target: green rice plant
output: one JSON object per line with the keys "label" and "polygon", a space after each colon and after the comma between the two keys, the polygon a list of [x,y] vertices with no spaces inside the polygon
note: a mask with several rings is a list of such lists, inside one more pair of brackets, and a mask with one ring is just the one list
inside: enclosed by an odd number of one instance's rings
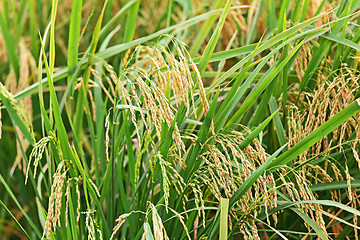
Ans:
{"label": "green rice plant", "polygon": [[258,239],[358,239],[360,163],[359,152],[360,128],[359,71],[359,1],[318,1],[314,0],[292,1],[162,1],[158,0],[140,1],[87,1],[75,0],[69,5],[62,1],[13,0],[0,2],[0,158],[3,166],[0,170],[0,236],[4,239]]}

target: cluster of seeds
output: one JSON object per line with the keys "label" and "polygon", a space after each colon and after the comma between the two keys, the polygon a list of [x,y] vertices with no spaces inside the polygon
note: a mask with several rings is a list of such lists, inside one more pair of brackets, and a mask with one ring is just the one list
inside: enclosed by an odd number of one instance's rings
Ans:
{"label": "cluster of seeds", "polygon": [[53,183],[51,187],[51,191],[49,199],[49,203],[45,225],[45,227],[43,233],[42,239],[46,238],[48,239],[50,238],[50,234],[52,230],[55,231],[57,225],[58,226],[60,227],[60,220],[62,200],[63,195],[64,191],[63,189],[65,180],[66,180],[66,176],[67,170],[66,170],[64,162],[63,162],[61,163],[60,163],[55,174],[54,175]]}
{"label": "cluster of seeds", "polygon": [[[336,181],[342,181],[346,180],[348,186],[346,193],[349,203],[352,207],[356,208],[360,205],[359,197],[356,192],[356,189],[352,188],[350,182],[355,179],[349,174],[348,165],[342,166],[340,165],[330,157],[326,157],[336,149],[344,151],[345,146],[351,150],[360,169],[360,160],[356,149],[358,149],[360,136],[359,125],[360,113],[344,122],[340,127],[336,129],[330,134],[319,141],[312,147],[300,155],[293,163],[301,165],[296,174],[300,193],[304,193],[295,199],[301,199],[314,200],[318,197],[310,195],[309,185],[321,183],[330,183]],[[359,90],[359,76],[352,70],[345,66],[337,73],[333,73],[327,76],[323,73],[318,75],[316,87],[312,93],[303,93],[301,100],[305,110],[300,113],[294,105],[290,110],[288,124],[289,128],[289,141],[290,147],[294,145],[321,125],[327,121],[355,100],[354,97]],[[321,206],[316,204],[312,204],[304,209],[308,212],[312,212],[314,208],[316,216],[309,214],[326,232]],[[342,190],[330,190],[332,200],[342,202],[341,198]],[[321,166],[311,163],[311,158],[319,156],[324,156],[325,160]],[[355,225],[358,217],[354,215],[353,221]],[[356,139],[348,143],[347,139]]]}

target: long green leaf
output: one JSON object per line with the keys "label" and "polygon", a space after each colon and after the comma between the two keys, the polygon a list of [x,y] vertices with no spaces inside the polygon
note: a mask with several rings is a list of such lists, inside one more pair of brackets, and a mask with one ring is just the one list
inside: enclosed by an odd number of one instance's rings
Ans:
{"label": "long green leaf", "polygon": [[[72,5],[71,16],[69,33],[68,50],[68,62],[67,60],[68,68],[68,84],[70,83],[71,79],[72,78],[76,68],[78,60],[78,48],[80,35],[81,21],[81,17],[82,9],[81,11],[82,4],[82,0],[74,0]],[[70,88],[70,91],[72,95],[73,93],[73,84]]]}
{"label": "long green leaf", "polygon": [[[279,204],[276,208],[269,210],[267,214],[271,215],[272,214],[279,211],[296,206],[297,205],[306,204],[310,203],[311,204],[318,204],[323,206],[334,207],[344,210],[350,213],[355,215],[360,216],[360,211],[354,208],[338,202],[330,200],[305,200],[303,201],[290,201],[283,203],[284,202],[280,203]],[[259,219],[263,219],[267,218],[265,213],[261,213],[258,217]]]}
{"label": "long green leaf", "polygon": [[4,201],[0,200],[0,203],[3,207],[8,213],[11,217],[21,230],[26,236],[28,239],[32,239],[31,238],[26,231],[18,221],[16,218],[7,207],[3,202]]}
{"label": "long green leaf", "polygon": [[328,33],[321,36],[321,37],[332,41],[343,45],[353,49],[357,51],[360,51],[360,45],[356,43],[341,36],[332,33]]}
{"label": "long green leaf", "polygon": [[8,27],[4,18],[4,14],[3,11],[0,11],[0,25],[1,33],[4,39],[5,43],[6,50],[10,63],[14,70],[17,80],[19,79],[19,70],[20,70],[18,54],[16,53],[16,49],[14,43],[15,43],[14,40],[10,34]]}
{"label": "long green leaf", "polygon": [[[278,139],[281,146],[286,144],[286,138],[284,128],[281,121],[279,114],[280,113],[276,113],[274,118],[274,122]],[[269,102],[269,106],[271,113],[275,113],[278,109],[278,107],[276,101],[274,97],[271,97]],[[287,146],[284,150],[285,151],[287,150]]]}
{"label": "long green leaf", "polygon": [[229,199],[225,199],[223,197],[220,201],[220,234],[219,238],[220,240],[224,240],[228,239],[228,217],[229,203]]}
{"label": "long green leaf", "polygon": [[136,22],[137,17],[140,3],[140,0],[138,0],[129,8],[126,23],[124,37],[124,43],[129,42],[133,40],[134,32],[135,32]]}
{"label": "long green leaf", "polygon": [[51,72],[48,64],[46,58],[44,47],[42,43],[42,39],[40,39],[43,55],[47,77],[50,94],[51,102],[55,121],[56,127],[57,125],[58,132],[60,145],[64,155],[65,159],[69,160],[73,159],[71,151],[69,147],[69,141],[65,127],[61,116],[55,90],[52,79],[52,72]]}
{"label": "long green leaf", "polygon": [[11,189],[6,182],[1,174],[0,175],[0,182],[2,183],[6,190],[9,194],[15,203],[26,219],[29,223],[32,229],[40,240],[41,237],[41,234],[39,230],[36,226],[35,224],[22,207],[17,199],[15,195],[12,191]]}
{"label": "long green leaf", "polygon": [[[310,186],[310,189],[313,191],[323,191],[339,189],[346,189],[348,188],[348,184],[347,181],[332,181],[334,182],[326,183],[321,183]],[[352,188],[360,188],[360,180],[354,180],[349,182]]]}
{"label": "long green leaf", "polygon": [[274,68],[269,70],[257,84],[249,95],[241,106],[228,122],[225,127],[227,127],[234,123],[242,118],[245,113],[264,90],[276,76],[280,72],[281,72],[283,68],[290,60],[295,54],[298,50],[303,44],[304,40],[303,41],[299,43],[285,59],[279,63]]}
{"label": "long green leaf", "polygon": [[259,135],[270,122],[277,113],[277,111],[276,111],[266,119],[253,131],[240,143],[239,148],[242,149],[249,145],[251,142],[253,140]]}
{"label": "long green leaf", "polygon": [[75,132],[78,138],[80,138],[81,130],[82,130],[83,112],[84,114],[85,101],[87,101],[87,97],[88,83],[90,78],[91,72],[91,68],[93,59],[99,39],[100,35],[100,32],[105,11],[108,1],[109,0],[106,0],[103,5],[102,10],[98,19],[94,30],[92,36],[90,46],[88,50],[88,66],[84,74],[82,83],[80,87],[79,95],[77,99],[76,105],[75,120]]}
{"label": "long green leaf", "polygon": [[205,49],[205,50],[200,59],[198,67],[201,76],[205,70],[208,63],[217,43],[219,38],[228,13],[229,12],[232,1],[233,0],[228,0],[225,6],[222,14],[220,17],[218,24]]}
{"label": "long green leaf", "polygon": [[[214,24],[216,20],[216,16],[212,15],[204,22],[202,27],[193,43],[189,51],[190,56],[194,57],[198,52],[206,37],[210,31]],[[223,0],[217,0],[214,5],[213,7],[214,11],[215,9],[219,9],[223,3]]]}
{"label": "long green leaf", "polygon": [[296,208],[291,208],[292,212],[293,211],[303,219],[306,223],[312,227],[317,234],[322,240],[326,240],[328,239],[327,235],[314,220],[307,215],[302,211]]}
{"label": "long green leaf", "polygon": [[312,146],[317,142],[330,133],[344,122],[360,111],[360,102],[358,98],[357,100],[353,102],[326,122],[320,126],[290,149],[286,152],[281,155],[271,163],[270,167],[281,166],[286,164],[290,162],[306,150]]}

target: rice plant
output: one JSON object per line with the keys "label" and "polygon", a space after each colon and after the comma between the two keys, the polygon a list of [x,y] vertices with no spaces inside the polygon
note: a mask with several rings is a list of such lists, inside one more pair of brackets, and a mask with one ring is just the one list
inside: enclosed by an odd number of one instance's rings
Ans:
{"label": "rice plant", "polygon": [[360,132],[360,89],[359,82],[360,0],[249,1],[229,0],[205,1],[141,0],[103,1],[14,0],[0,2],[0,157],[2,165],[0,172],[0,239],[320,239],[358,239],[360,168],[359,146]]}

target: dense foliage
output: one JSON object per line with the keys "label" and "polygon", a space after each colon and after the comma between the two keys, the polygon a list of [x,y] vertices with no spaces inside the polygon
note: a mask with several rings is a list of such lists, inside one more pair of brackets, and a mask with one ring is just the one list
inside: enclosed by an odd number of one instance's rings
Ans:
{"label": "dense foliage", "polygon": [[359,148],[360,130],[360,90],[358,69],[360,56],[359,0],[322,1],[316,0],[283,1],[163,0],[81,1],[7,0],[0,2],[0,128],[0,204],[0,239],[311,239],[358,239],[360,168]]}

